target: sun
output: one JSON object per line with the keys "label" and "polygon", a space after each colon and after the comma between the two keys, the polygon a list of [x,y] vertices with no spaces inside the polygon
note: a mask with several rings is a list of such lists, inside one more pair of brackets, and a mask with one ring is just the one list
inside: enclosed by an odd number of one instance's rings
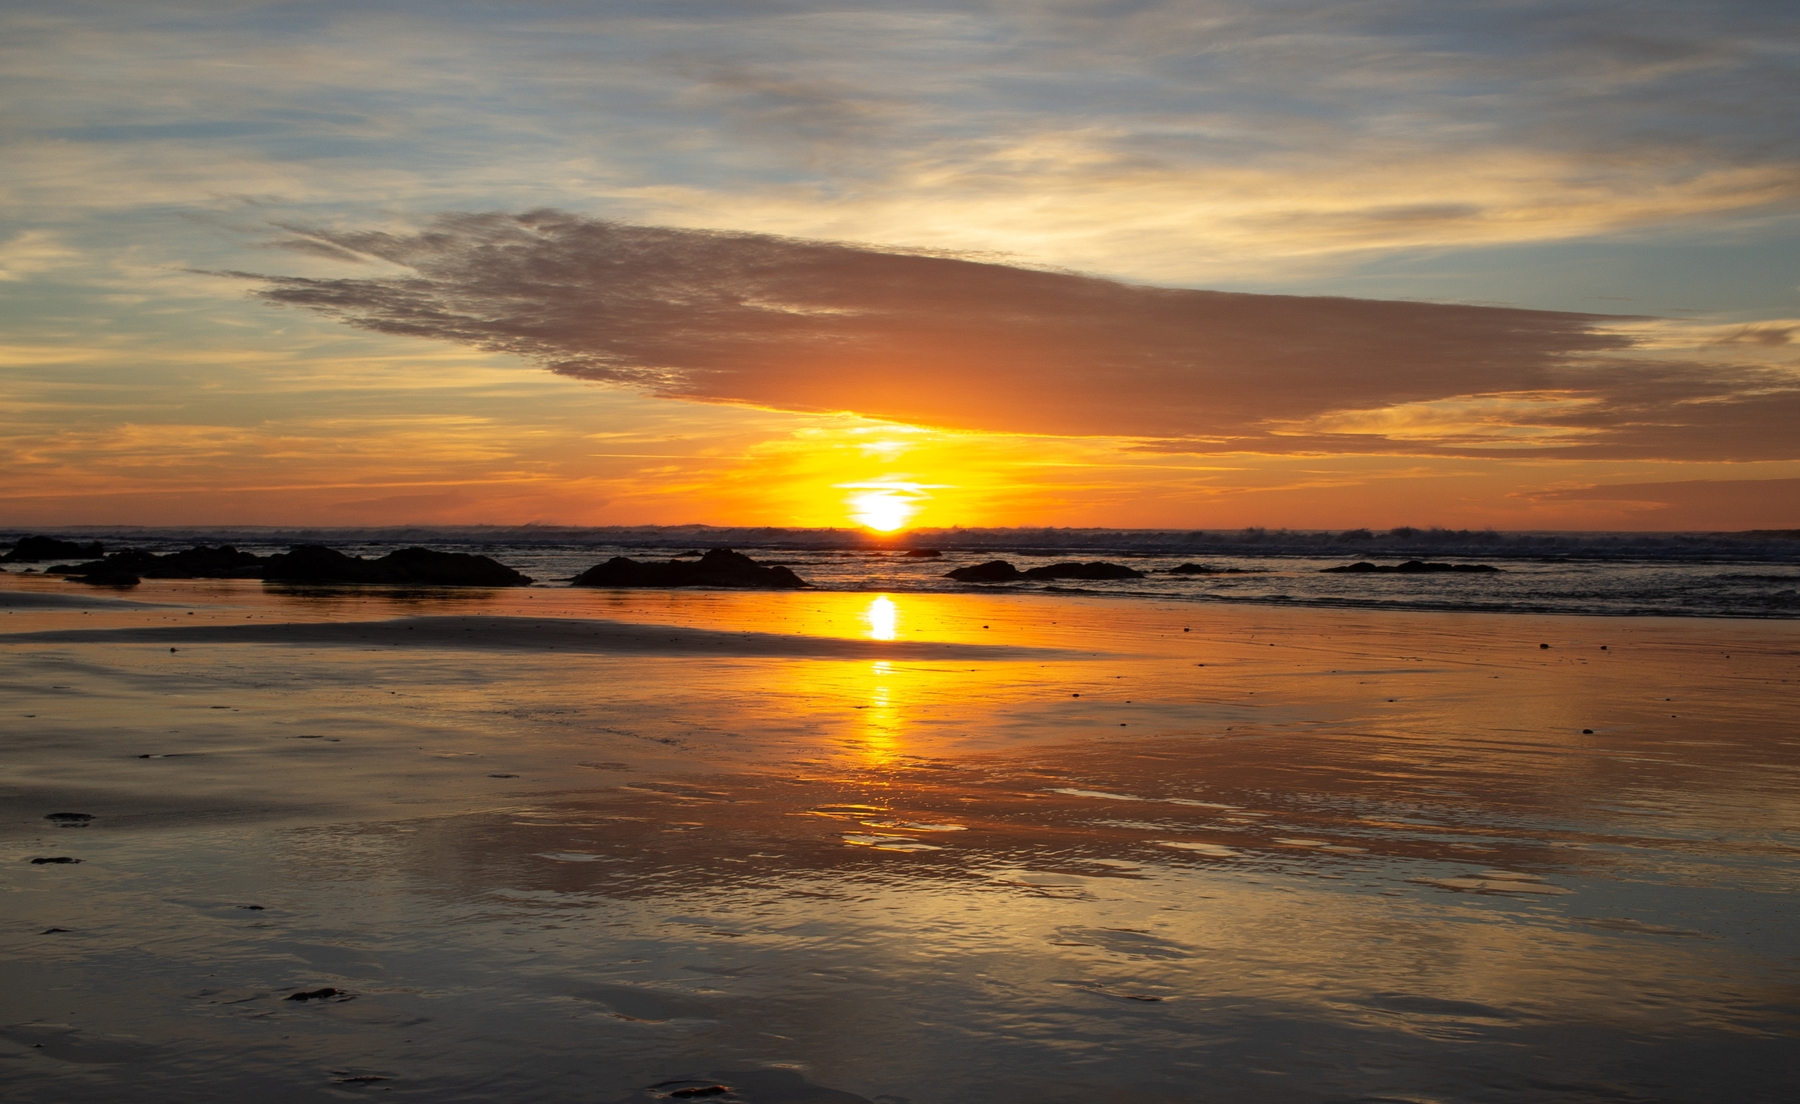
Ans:
{"label": "sun", "polygon": [[852,519],[869,528],[881,532],[891,532],[901,529],[919,509],[916,503],[916,493],[894,488],[877,488],[863,491],[846,499]]}

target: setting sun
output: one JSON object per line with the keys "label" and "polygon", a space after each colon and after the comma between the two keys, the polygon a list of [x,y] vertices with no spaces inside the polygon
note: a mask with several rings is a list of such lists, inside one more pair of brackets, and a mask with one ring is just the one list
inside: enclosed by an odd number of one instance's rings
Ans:
{"label": "setting sun", "polygon": [[910,483],[884,482],[839,485],[858,492],[847,497],[845,501],[852,519],[869,528],[881,532],[891,532],[902,528],[919,510],[919,500],[926,497],[919,485]]}

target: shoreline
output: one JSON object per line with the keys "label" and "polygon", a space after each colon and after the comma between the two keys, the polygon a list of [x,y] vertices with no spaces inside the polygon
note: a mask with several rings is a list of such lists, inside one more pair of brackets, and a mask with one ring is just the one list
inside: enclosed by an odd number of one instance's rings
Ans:
{"label": "shoreline", "polygon": [[0,572],[0,615],[13,611],[45,612],[61,608],[168,610],[244,603],[271,608],[278,604],[297,612],[328,610],[335,614],[378,605],[397,608],[510,606],[524,612],[515,602],[544,600],[571,609],[591,609],[607,605],[641,607],[666,601],[772,597],[797,599],[862,600],[878,597],[915,600],[960,598],[1007,601],[1061,600],[1113,602],[1129,609],[1167,604],[1189,611],[1212,609],[1283,610],[1297,612],[1491,616],[1503,618],[1563,618],[1626,622],[1647,621],[1800,624],[1800,613],[1734,613],[1666,611],[1582,611],[1488,606],[1460,606],[1331,599],[1288,600],[1215,594],[1127,593],[1076,587],[1046,586],[1033,590],[975,584],[949,589],[811,586],[796,590],[691,587],[594,588],[538,583],[519,588],[429,587],[383,584],[330,587],[296,587],[250,579],[146,579],[127,589],[75,583],[55,576],[9,576]]}
{"label": "shoreline", "polygon": [[[1297,544],[1279,534],[1241,534],[1217,546],[1180,544],[1154,549],[1131,543],[1145,534],[1112,533],[1121,543],[1092,546],[1085,537],[1061,549],[1039,549],[1040,555],[975,544],[923,556],[900,548],[853,550],[772,548],[755,539],[744,546],[783,579],[820,593],[1089,595],[1175,603],[1384,610],[1800,620],[1800,540],[1756,539],[1722,545],[1653,535],[1609,535],[1577,556],[1517,534],[1502,543],[1408,530],[1409,535],[1309,534]],[[449,530],[436,536],[416,532],[405,542],[363,542],[354,548],[370,572],[397,556],[413,563],[412,541],[436,544],[444,563],[491,557],[491,570],[515,579],[515,571],[547,583],[523,588],[546,602],[572,588],[548,582],[576,579],[621,556],[639,563],[637,583],[665,570],[655,551],[637,547],[557,543],[460,543]],[[289,555],[270,545],[236,550],[185,548],[176,543],[138,550],[198,570],[215,561]],[[1030,581],[989,587],[964,581],[972,573],[998,571],[989,560],[997,554],[1018,559],[1011,572]],[[272,583],[270,599],[323,600],[358,589]],[[396,584],[387,596],[434,602],[455,596],[445,589]],[[0,590],[62,588],[40,574],[8,574]],[[157,572],[123,553],[120,580]],[[1397,570],[1413,560],[1445,570]],[[1112,581],[1080,581],[1097,572],[1120,576]],[[1391,560],[1363,572],[1355,564]],[[687,562],[691,549],[668,562]]]}

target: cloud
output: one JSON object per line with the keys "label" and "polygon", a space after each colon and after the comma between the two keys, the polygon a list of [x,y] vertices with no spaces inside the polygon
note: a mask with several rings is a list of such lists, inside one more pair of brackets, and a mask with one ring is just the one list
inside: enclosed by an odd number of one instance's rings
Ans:
{"label": "cloud", "polygon": [[79,254],[61,243],[53,233],[43,230],[29,230],[20,233],[10,240],[0,244],[0,281],[17,282],[29,276],[59,268],[71,262]]}
{"label": "cloud", "polygon": [[532,359],[563,375],[633,387],[661,397],[802,411],[844,411],[911,424],[990,432],[1144,438],[1178,451],[1348,452],[1399,451],[1519,454],[1522,447],[1559,455],[1749,459],[1793,456],[1800,387],[1787,371],[1618,359],[1631,345],[1606,316],[1458,305],[1230,293],[1151,287],[945,256],[745,234],[624,225],[552,211],[442,216],[414,233],[297,229],[296,238],[404,267],[404,276],[351,279],[258,276],[264,301],[323,312],[363,329],[439,339]]}
{"label": "cloud", "polygon": [[940,247],[1009,249],[1035,262],[1182,283],[1316,278],[1384,254],[1791,224],[1800,207],[1800,165],[1792,141],[1794,14],[1765,0],[1609,2],[1449,5],[1433,0],[1148,0],[1090,4],[798,2],[488,6],[403,0],[380,6],[209,6],[147,0],[96,19],[83,7],[24,0],[0,11],[0,64],[11,80],[0,209],[115,225],[116,212],[204,209],[247,195],[317,219],[394,207],[576,204],[631,220]]}
{"label": "cloud", "polygon": [[1664,514],[1681,516],[1683,527],[1707,525],[1742,528],[1745,518],[1766,519],[1760,524],[1791,527],[1800,523],[1800,477],[1741,480],[1695,480],[1630,483],[1544,490],[1520,496],[1541,503],[1575,502],[1608,504],[1651,519]]}
{"label": "cloud", "polygon": [[1792,325],[1763,324],[1743,326],[1714,342],[1718,345],[1749,345],[1767,348],[1777,348],[1790,344],[1797,327]]}

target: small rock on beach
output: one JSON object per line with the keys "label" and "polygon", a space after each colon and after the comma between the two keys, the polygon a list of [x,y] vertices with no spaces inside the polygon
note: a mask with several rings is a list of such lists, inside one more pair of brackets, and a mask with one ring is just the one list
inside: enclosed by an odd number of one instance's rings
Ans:
{"label": "small rock on beach", "polygon": [[1495,573],[1501,569],[1485,564],[1457,564],[1411,560],[1399,564],[1379,565],[1366,561],[1360,561],[1351,564],[1321,569],[1323,573],[1395,573],[1408,574],[1431,573]]}

